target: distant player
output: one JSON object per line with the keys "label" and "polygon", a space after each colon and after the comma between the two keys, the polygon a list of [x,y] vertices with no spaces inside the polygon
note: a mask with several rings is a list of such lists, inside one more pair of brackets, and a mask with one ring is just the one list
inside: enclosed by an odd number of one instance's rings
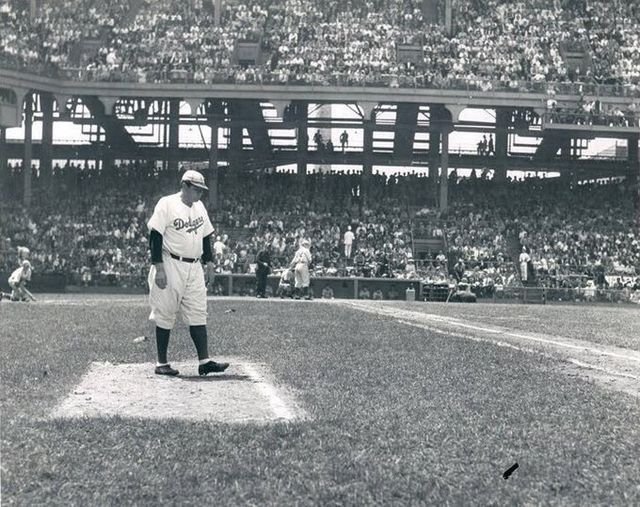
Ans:
{"label": "distant player", "polygon": [[304,238],[300,243],[300,247],[296,252],[290,266],[294,271],[295,277],[295,281],[294,298],[299,300],[301,296],[308,300],[311,299],[309,291],[310,279],[309,265],[311,264],[312,258],[309,248],[310,248],[310,241]]}
{"label": "distant player", "polygon": [[28,301],[33,299],[26,287],[27,282],[31,281],[32,271],[30,261],[24,259],[20,267],[13,271],[8,280],[9,285],[12,290],[10,297],[11,301]]}
{"label": "distant player", "polygon": [[189,169],[182,175],[180,192],[163,197],[159,200],[147,225],[150,231],[150,245],[152,264],[148,280],[150,291],[149,298],[151,309],[149,319],[155,321],[158,362],[155,369],[155,374],[174,376],[180,373],[171,367],[167,360],[168,343],[178,312],[182,313],[182,319],[188,326],[198,354],[200,375],[225,371],[229,363],[218,363],[209,358],[206,322],[207,318],[207,308],[205,278],[201,259],[208,263],[213,261],[210,238],[214,230],[206,210],[200,199],[203,191],[207,189],[202,173]]}
{"label": "distant player", "polygon": [[291,297],[293,292],[293,288],[295,277],[293,269],[286,269],[282,272],[281,276],[276,294],[278,296],[281,298],[287,297]]}

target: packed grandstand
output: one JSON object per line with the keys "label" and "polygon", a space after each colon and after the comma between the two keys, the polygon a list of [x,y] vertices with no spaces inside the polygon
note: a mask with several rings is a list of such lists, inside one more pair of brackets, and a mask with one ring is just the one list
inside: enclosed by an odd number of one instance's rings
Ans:
{"label": "packed grandstand", "polygon": [[[335,0],[258,0],[250,3],[225,1],[217,22],[212,1],[150,0],[122,0],[103,2],[92,0],[65,0],[53,3],[43,2],[32,19],[28,12],[30,2],[23,0],[0,1],[0,58],[4,65],[75,79],[150,82],[164,82],[176,79],[197,83],[240,82],[324,84],[389,84],[397,86],[454,87],[460,82],[482,89],[518,89],[525,83],[538,83],[544,90],[549,83],[578,82],[619,86],[624,93],[639,94],[640,73],[640,1],[615,2],[612,8],[610,0],[472,0],[453,3],[456,28],[451,34],[440,24],[426,25],[422,0],[357,0],[342,2]],[[237,41],[258,41],[267,57],[251,66],[235,64],[232,55]],[[563,47],[588,50],[591,62],[589,69],[571,69],[562,56]],[[395,47],[400,43],[419,45],[423,50],[420,62],[399,61]]]}
{"label": "packed grandstand", "polygon": [[[104,81],[265,84],[350,85],[497,90],[557,92],[569,90],[580,96],[588,87],[601,86],[613,95],[640,96],[640,2],[579,1],[557,0],[471,0],[453,3],[456,28],[451,33],[441,24],[425,25],[423,2],[416,0],[258,0],[250,4],[224,1],[218,17],[211,1],[143,0],[40,2],[32,16],[29,1],[0,0],[0,66],[81,81]],[[432,182],[422,173],[373,174],[368,202],[361,201],[359,172],[321,172],[308,174],[303,183],[289,171],[252,171],[241,179],[226,177],[223,168],[219,179],[222,204],[216,213],[215,274],[254,273],[256,253],[266,244],[272,246],[275,271],[285,268],[302,237],[312,239],[314,276],[377,277],[420,280],[426,283],[470,283],[479,294],[492,295],[498,288],[523,284],[517,256],[523,249],[529,254],[531,274],[542,286],[585,287],[593,285],[640,292],[640,236],[638,232],[637,189],[625,179],[576,184],[565,178],[527,178],[497,182],[476,171],[466,178],[450,177],[450,210],[442,215],[428,198]],[[59,273],[78,286],[104,283],[143,288],[149,270],[146,221],[158,197],[176,185],[175,174],[152,163],[124,163],[100,172],[72,162],[53,169],[52,192],[44,191],[36,169],[33,176],[37,196],[28,211],[15,199],[2,204],[0,273],[16,266],[16,246],[29,246],[35,273]],[[251,65],[234,64],[233,52],[239,40],[258,42],[265,58]],[[638,104],[632,101],[625,112],[615,105],[606,114],[619,118],[622,126],[638,126]],[[443,248],[415,256],[414,239],[424,236],[442,238]],[[570,67],[562,56],[567,47],[589,53],[589,68]],[[8,195],[20,196],[23,168],[15,162],[9,167]],[[410,62],[398,59],[398,43],[421,47],[421,60]],[[353,254],[345,256],[343,238],[348,226],[355,234]]]}
{"label": "packed grandstand", "polygon": [[[587,287],[597,282],[600,288],[627,290],[627,298],[640,288],[640,244],[634,206],[636,191],[623,182],[583,184],[571,189],[566,179],[533,177],[499,183],[475,174],[468,178],[450,178],[451,208],[445,216],[427,204],[429,181],[425,174],[376,175],[371,186],[371,205],[362,207],[358,195],[360,176],[356,173],[310,173],[302,184],[293,172],[258,171],[241,179],[226,177],[223,170],[220,181],[221,211],[214,217],[218,230],[214,245],[214,274],[255,273],[257,252],[266,245],[272,246],[274,271],[285,269],[303,237],[312,239],[313,272],[316,277],[376,277],[420,280],[425,283],[469,282],[480,296],[492,296],[497,288],[522,286],[517,256],[523,246],[529,253],[534,277],[542,287]],[[1,251],[5,253],[0,271],[9,271],[16,263],[16,246],[30,247],[34,272],[63,274],[75,285],[111,284],[129,287],[145,287],[149,263],[147,221],[158,198],[170,188],[177,187],[173,171],[156,171],[153,165],[125,164],[112,171],[98,171],[71,166],[54,171],[52,199],[44,191],[28,213],[17,202],[5,207]],[[416,258],[413,253],[414,236],[444,238],[447,249]],[[352,255],[345,256],[344,234],[350,226],[355,235]],[[13,167],[11,184],[19,187],[22,176],[20,167]],[[59,202],[69,203],[61,209]]]}

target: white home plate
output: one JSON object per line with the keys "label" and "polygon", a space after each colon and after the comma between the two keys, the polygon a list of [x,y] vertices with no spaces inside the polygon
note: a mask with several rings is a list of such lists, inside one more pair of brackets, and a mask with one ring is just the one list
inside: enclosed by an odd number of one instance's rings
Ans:
{"label": "white home plate", "polygon": [[231,365],[224,373],[212,374],[202,377],[197,374],[197,362],[171,363],[181,374],[177,377],[155,376],[152,363],[130,364],[92,363],[88,371],[74,390],[50,415],[54,418],[98,417],[112,416],[160,419],[173,418],[177,419],[231,423],[285,421],[292,421],[303,417],[292,396],[267,381],[262,369],[256,365],[228,358]]}

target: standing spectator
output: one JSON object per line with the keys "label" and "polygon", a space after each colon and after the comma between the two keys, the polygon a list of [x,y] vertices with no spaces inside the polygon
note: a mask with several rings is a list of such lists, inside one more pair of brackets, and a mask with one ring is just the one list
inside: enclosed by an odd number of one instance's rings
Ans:
{"label": "standing spectator", "polygon": [[351,256],[353,244],[354,236],[351,226],[347,226],[347,230],[344,234],[344,254],[346,258],[350,258]]}
{"label": "standing spectator", "polygon": [[522,246],[522,251],[519,257],[520,270],[522,283],[528,281],[528,266],[531,259],[527,251],[526,246]]}
{"label": "standing spectator", "polygon": [[316,145],[316,149],[321,152],[324,146],[323,143],[322,133],[321,135],[319,128],[314,135],[313,139]]}
{"label": "standing spectator", "polygon": [[488,142],[487,154],[490,155],[491,155],[495,154],[495,150],[493,137],[492,134],[490,134]]}
{"label": "standing spectator", "polygon": [[341,144],[342,152],[343,154],[345,151],[345,149],[348,145],[349,136],[346,130],[344,130],[341,134],[339,139]]}
{"label": "standing spectator", "polygon": [[221,237],[217,236],[215,241],[213,245],[214,255],[219,256],[217,255],[221,256],[224,254],[225,246],[223,242],[221,241]]}

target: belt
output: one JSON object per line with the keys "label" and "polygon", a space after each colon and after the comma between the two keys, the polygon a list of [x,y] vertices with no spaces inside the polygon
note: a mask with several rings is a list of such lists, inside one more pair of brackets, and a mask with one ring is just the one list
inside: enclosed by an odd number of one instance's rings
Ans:
{"label": "belt", "polygon": [[199,258],[193,258],[181,257],[176,255],[172,253],[169,253],[170,256],[175,259],[181,261],[190,263],[194,263],[200,260]]}

